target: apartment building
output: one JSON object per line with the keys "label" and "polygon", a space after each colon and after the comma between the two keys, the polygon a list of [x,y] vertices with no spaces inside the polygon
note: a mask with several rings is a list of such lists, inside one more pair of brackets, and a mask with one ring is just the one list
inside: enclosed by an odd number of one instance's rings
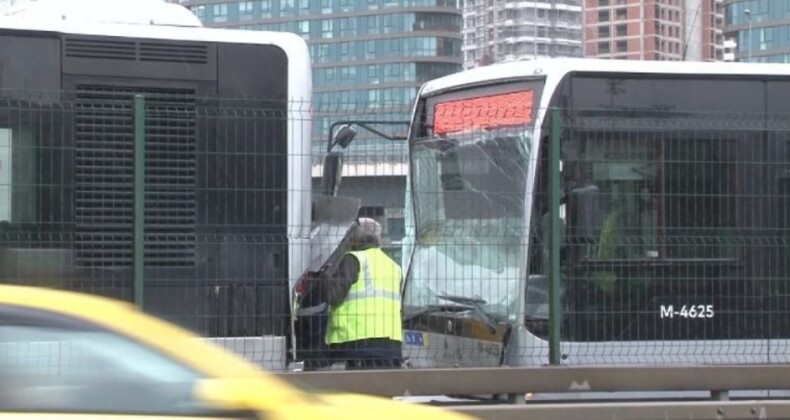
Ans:
{"label": "apartment building", "polygon": [[701,61],[721,61],[724,57],[724,41],[723,37],[724,17],[724,0],[585,0],[585,57],[643,60]]}

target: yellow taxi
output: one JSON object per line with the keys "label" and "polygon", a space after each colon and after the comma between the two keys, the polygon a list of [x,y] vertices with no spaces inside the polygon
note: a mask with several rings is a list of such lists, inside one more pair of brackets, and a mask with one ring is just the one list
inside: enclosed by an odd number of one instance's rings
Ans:
{"label": "yellow taxi", "polygon": [[0,285],[0,418],[41,419],[104,419],[201,418],[284,420],[424,419],[441,420],[463,420],[472,418],[446,409],[353,394],[305,392],[260,369],[238,356],[207,342],[187,331],[141,312],[129,304],[95,296],[40,288]]}

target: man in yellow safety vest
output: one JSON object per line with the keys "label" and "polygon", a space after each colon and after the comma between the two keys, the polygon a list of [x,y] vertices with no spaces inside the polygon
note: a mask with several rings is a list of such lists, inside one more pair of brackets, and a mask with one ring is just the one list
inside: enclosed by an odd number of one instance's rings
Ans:
{"label": "man in yellow safety vest", "polygon": [[359,218],[348,239],[350,251],[345,254],[334,272],[327,276],[323,289],[325,302],[330,305],[329,319],[325,339],[334,360],[345,362],[348,369],[385,368],[400,368],[402,360],[402,332],[400,290],[402,278],[401,269],[380,247],[382,225],[370,218]]}

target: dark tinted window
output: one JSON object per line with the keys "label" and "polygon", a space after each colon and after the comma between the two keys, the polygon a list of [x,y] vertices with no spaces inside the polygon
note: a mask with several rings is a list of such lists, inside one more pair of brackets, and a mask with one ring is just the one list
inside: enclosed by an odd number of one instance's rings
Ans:
{"label": "dark tinted window", "polygon": [[765,112],[765,83],[758,81],[713,80],[709,77],[702,77],[696,80],[684,79],[624,78],[589,77],[575,77],[566,86],[567,91],[572,94],[573,107],[577,110],[596,111],[623,109],[649,111],[682,111],[706,114],[714,112],[759,113]]}

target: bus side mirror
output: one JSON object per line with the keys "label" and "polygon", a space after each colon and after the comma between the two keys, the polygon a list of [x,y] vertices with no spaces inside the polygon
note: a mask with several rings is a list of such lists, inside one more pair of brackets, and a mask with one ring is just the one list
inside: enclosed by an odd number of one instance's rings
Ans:
{"label": "bus side mirror", "polygon": [[324,195],[335,196],[337,195],[339,188],[342,174],[342,154],[337,152],[331,152],[326,155],[323,163],[322,182],[322,190]]}
{"label": "bus side mirror", "polygon": [[325,195],[332,196],[336,196],[339,190],[342,170],[342,154],[331,151],[334,146],[338,145],[343,149],[347,148],[356,136],[357,132],[354,128],[349,125],[342,126],[337,132],[333,134],[334,124],[330,130],[330,136],[327,153],[324,159],[322,177],[322,190]]}
{"label": "bus side mirror", "polygon": [[589,185],[579,188],[571,189],[568,194],[568,233],[580,239],[594,242],[597,235],[597,231],[600,225],[599,204],[599,188],[595,185]]}
{"label": "bus side mirror", "polygon": [[343,125],[334,136],[332,140],[332,144],[340,145],[344,150],[351,143],[356,136],[357,133],[355,129],[349,125]]}

